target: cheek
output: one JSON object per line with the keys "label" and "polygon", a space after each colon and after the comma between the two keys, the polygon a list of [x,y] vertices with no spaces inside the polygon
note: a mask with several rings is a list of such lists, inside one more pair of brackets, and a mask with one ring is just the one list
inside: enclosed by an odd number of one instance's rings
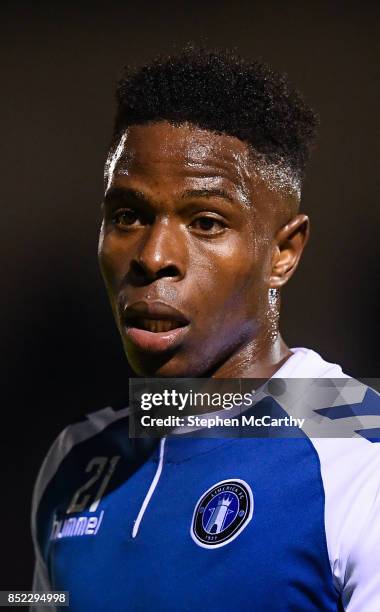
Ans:
{"label": "cheek", "polygon": [[197,249],[193,257],[194,265],[193,269],[197,272],[195,281],[200,292],[212,301],[218,299],[227,300],[251,293],[265,284],[268,276],[268,249],[266,244],[259,244],[254,241],[234,235],[228,242],[205,246]]}
{"label": "cheek", "polygon": [[127,273],[129,266],[129,259],[125,250],[125,245],[113,235],[105,233],[103,225],[102,226],[99,237],[98,254],[98,259],[103,278],[108,289],[116,289],[124,278]]}
{"label": "cheek", "polygon": [[[196,287],[197,309],[193,301],[193,312],[196,316],[194,323],[195,336],[191,339],[199,360],[199,342],[203,342],[206,336],[208,341],[203,344],[204,348],[205,369],[210,366],[214,355],[229,348],[239,342],[256,336],[265,318],[267,289],[265,281],[266,255],[265,251],[252,242],[247,247],[247,242],[238,236],[228,242],[205,246],[197,251],[198,265],[194,265],[191,286]],[[205,363],[210,359],[210,363]]]}

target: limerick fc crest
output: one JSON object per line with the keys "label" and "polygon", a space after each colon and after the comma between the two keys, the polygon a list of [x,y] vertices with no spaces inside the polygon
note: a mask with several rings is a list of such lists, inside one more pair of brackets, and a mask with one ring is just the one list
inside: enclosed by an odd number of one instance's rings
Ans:
{"label": "limerick fc crest", "polygon": [[251,488],[245,481],[238,479],[231,479],[218,482],[205,492],[196,504],[191,525],[191,536],[198,545],[205,548],[217,548],[225,545],[235,539],[248,524],[252,517],[253,511],[253,497]]}

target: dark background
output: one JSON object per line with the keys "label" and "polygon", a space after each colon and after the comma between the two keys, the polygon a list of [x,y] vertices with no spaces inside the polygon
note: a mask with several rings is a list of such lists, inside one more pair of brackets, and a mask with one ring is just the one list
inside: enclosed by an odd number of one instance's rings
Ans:
{"label": "dark background", "polygon": [[2,554],[1,589],[30,589],[33,557],[29,532],[30,497],[37,470],[53,438],[64,426],[84,413],[103,407],[124,394],[129,372],[106,298],[96,260],[103,168],[113,117],[115,84],[124,63],[141,63],[154,55],[187,41],[237,47],[248,58],[262,58],[288,74],[322,116],[319,144],[312,161],[304,190],[303,211],[311,215],[312,237],[299,271],[284,292],[282,328],[289,346],[308,346],[320,352],[326,359],[341,363],[348,374],[365,377],[379,376],[380,362],[377,347],[379,296],[377,292],[380,214],[376,181],[378,172],[378,86],[377,79],[379,3],[372,2],[251,2],[176,2],[57,2],[3,3],[0,36],[1,77],[2,217],[5,222],[1,243],[3,304],[1,322],[2,351],[1,356],[4,385],[1,428],[2,495],[1,538]]}

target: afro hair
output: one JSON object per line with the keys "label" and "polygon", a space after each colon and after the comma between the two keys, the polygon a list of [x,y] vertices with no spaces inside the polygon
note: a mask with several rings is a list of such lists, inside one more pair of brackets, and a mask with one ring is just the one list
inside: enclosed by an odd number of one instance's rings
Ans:
{"label": "afro hair", "polygon": [[113,138],[114,143],[129,125],[143,124],[164,120],[177,124],[188,122],[202,128],[236,137],[249,144],[254,151],[262,155],[268,162],[285,164],[298,179],[302,177],[316,133],[318,122],[317,115],[305,102],[302,96],[290,84],[286,75],[277,73],[264,63],[244,60],[228,50],[206,50],[188,46],[177,55],[158,58],[139,68],[125,68],[117,89],[117,108]]}

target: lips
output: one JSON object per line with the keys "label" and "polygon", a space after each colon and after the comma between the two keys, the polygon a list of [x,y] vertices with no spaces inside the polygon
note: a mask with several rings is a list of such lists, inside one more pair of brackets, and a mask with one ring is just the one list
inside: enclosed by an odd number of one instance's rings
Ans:
{"label": "lips", "polygon": [[122,316],[125,327],[125,334],[132,344],[141,350],[153,352],[161,352],[177,346],[189,329],[189,319],[181,312],[173,307],[161,302],[147,302],[141,301],[133,304],[122,310]]}
{"label": "lips", "polygon": [[178,322],[174,320],[152,319],[147,318],[135,317],[137,318],[130,321],[130,326],[134,327],[155,333],[167,332],[182,326]]}

